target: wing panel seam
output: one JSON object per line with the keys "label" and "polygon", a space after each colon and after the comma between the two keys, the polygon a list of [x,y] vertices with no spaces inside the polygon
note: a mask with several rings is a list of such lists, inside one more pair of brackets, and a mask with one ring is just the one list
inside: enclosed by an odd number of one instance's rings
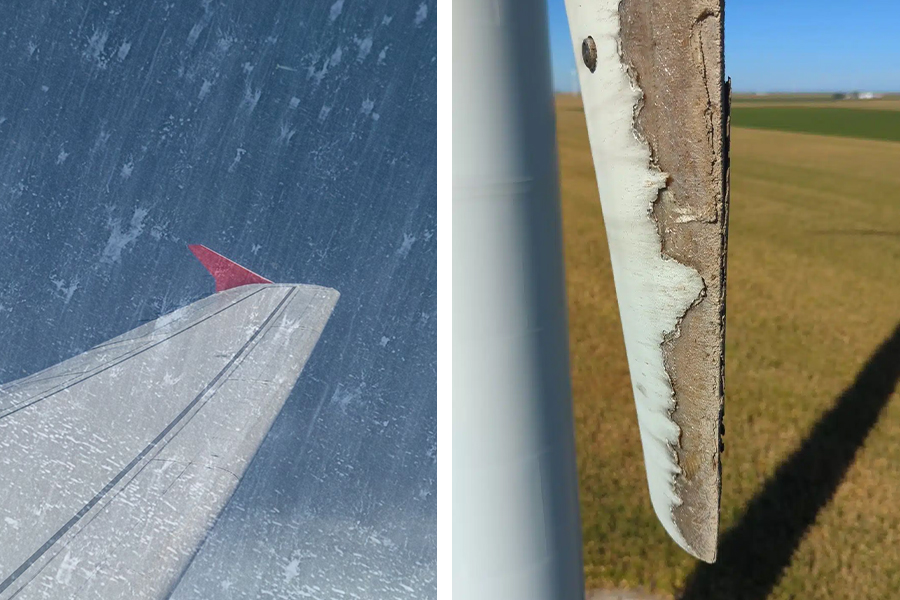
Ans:
{"label": "wing panel seam", "polygon": [[54,395],[71,388],[105,371],[160,345],[214,317],[261,292],[262,288],[226,306],[219,310],[157,342],[144,346],[130,354],[116,357],[117,362],[113,362],[101,368],[74,382],[66,382],[60,387],[36,399],[31,398],[15,405],[5,412],[0,412],[0,420],[12,415],[19,411],[38,403]]}
{"label": "wing panel seam", "polygon": [[[0,593],[4,592],[82,519],[87,514],[151,452],[157,447],[160,443],[220,380],[241,357],[247,349],[266,328],[280,310],[294,293],[296,289],[292,287],[267,318],[221,370],[149,444],[52,536],[15,570],[0,583]],[[243,301],[262,290],[258,290],[240,301]]]}

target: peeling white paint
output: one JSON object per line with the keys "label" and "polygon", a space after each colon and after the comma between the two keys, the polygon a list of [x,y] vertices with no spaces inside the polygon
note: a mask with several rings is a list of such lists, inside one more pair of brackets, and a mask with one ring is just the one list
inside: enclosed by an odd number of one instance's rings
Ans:
{"label": "peeling white paint", "polygon": [[414,21],[415,26],[420,26],[427,19],[428,13],[428,7],[426,3],[422,2],[419,6],[416,13]]}
{"label": "peeling white paint", "polygon": [[278,141],[282,143],[288,143],[293,137],[296,133],[296,130],[292,128],[286,123],[280,123],[280,132],[278,137]]}
{"label": "peeling white paint", "polygon": [[249,113],[252,113],[255,109],[260,99],[262,90],[260,89],[253,89],[252,90],[248,83],[245,87],[244,95],[241,104],[242,107],[246,106]]}
{"label": "peeling white paint", "polygon": [[198,99],[202,100],[208,95],[210,91],[212,86],[212,82],[208,79],[204,79],[200,90],[198,95]]}
{"label": "peeling white paint", "polygon": [[341,13],[343,9],[344,0],[336,0],[330,9],[329,20],[332,22],[336,20]]}
{"label": "peeling white paint", "polygon": [[101,262],[109,264],[119,261],[123,250],[134,243],[144,230],[144,220],[149,211],[143,208],[136,208],[131,219],[127,230],[123,229],[121,221],[110,216],[107,224],[110,230],[110,235],[101,257]]}
{"label": "peeling white paint", "polygon": [[51,277],[50,280],[60,294],[60,295],[64,302],[64,304],[68,304],[74,294],[79,288],[80,280],[76,277],[72,280],[67,282],[66,280],[56,277]]}
{"label": "peeling white paint", "polygon": [[364,38],[361,39],[357,37],[354,38],[354,42],[358,48],[357,62],[362,63],[372,50],[373,42],[373,37],[371,33]]}
{"label": "peeling white paint", "polygon": [[333,67],[337,66],[341,62],[343,54],[343,48],[340,46],[338,46],[333,53],[330,58],[328,62],[328,67]]}
{"label": "peeling white paint", "polygon": [[128,162],[123,165],[120,172],[121,179],[128,179],[133,172],[134,166],[133,158],[129,158]]}
{"label": "peeling white paint", "polygon": [[132,43],[128,41],[123,41],[119,48],[117,52],[117,57],[119,61],[124,61],[128,54],[131,48]]}
{"label": "peeling white paint", "polygon": [[228,172],[234,172],[238,165],[241,161],[243,156],[246,154],[246,150],[243,148],[237,148],[235,156],[233,160],[228,169]]}
{"label": "peeling white paint", "polygon": [[[660,190],[664,188],[667,175],[651,164],[650,148],[634,131],[634,115],[642,95],[627,72],[620,55],[618,0],[597,0],[584,9],[576,0],[567,0],[566,4],[577,63],[592,151],[609,245],[644,453],[651,501],[664,528],[680,546],[689,547],[674,521],[673,509],[682,503],[675,490],[675,477],[680,471],[675,450],[681,431],[670,416],[675,406],[673,387],[665,367],[662,345],[665,338],[677,330],[679,321],[704,290],[703,280],[695,270],[663,255],[660,237],[651,210]],[[590,35],[593,39],[597,50],[596,71],[591,73],[582,60],[582,43]]]}
{"label": "peeling white paint", "polygon": [[192,26],[187,39],[187,44],[188,48],[193,47],[206,27],[209,25],[213,15],[209,8],[209,3],[203,3],[204,14],[199,21]]}
{"label": "peeling white paint", "polygon": [[88,41],[86,49],[84,51],[84,56],[95,63],[100,69],[106,69],[107,59],[104,55],[105,46],[109,36],[109,32],[101,29],[95,29]]}

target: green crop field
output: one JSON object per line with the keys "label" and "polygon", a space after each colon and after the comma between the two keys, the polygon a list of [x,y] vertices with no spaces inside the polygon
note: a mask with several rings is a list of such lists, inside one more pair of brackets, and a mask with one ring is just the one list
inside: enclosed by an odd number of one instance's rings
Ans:
{"label": "green crop field", "polygon": [[736,104],[732,108],[732,126],[739,127],[808,133],[835,136],[863,138],[877,140],[900,141],[900,110],[889,110],[869,109],[861,110],[839,107],[795,106],[744,106]]}
{"label": "green crop field", "polygon": [[736,108],[747,107],[759,108],[764,107],[819,107],[846,108],[858,110],[900,110],[900,95],[888,95],[881,98],[865,100],[845,99],[836,100],[829,98],[816,98],[797,95],[790,97],[762,97],[758,98],[734,97],[731,104]]}
{"label": "green crop field", "polygon": [[577,99],[560,97],[557,107],[573,379],[587,587],[649,590],[666,598],[683,594],[686,599],[900,598],[900,432],[900,397],[895,390],[900,362],[900,143],[739,128],[733,129],[731,210],[727,308],[726,391],[726,451],[723,458],[722,520],[719,563],[708,567],[689,557],[667,538],[650,505],[603,223],[581,106]]}
{"label": "green crop field", "polygon": [[819,107],[840,107],[858,109],[873,109],[896,110],[900,109],[900,94],[896,93],[880,94],[874,98],[859,99],[843,95],[837,96],[827,93],[783,93],[761,94],[733,93],[731,102],[736,106],[791,106],[798,107],[802,106]]}
{"label": "green crop field", "polygon": [[733,93],[733,102],[750,103],[787,103],[791,104],[796,103],[829,103],[837,101],[833,94],[823,93],[801,93],[793,94],[787,93],[781,94],[777,93],[773,94],[749,94]]}

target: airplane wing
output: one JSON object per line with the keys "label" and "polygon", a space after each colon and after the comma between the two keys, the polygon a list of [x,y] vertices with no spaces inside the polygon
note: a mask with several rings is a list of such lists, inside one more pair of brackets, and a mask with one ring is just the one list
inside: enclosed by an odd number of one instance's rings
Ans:
{"label": "airplane wing", "polygon": [[0,599],[162,598],[168,595],[237,485],[300,374],[330,316],[340,294],[334,290],[313,285],[249,284],[224,290],[124,334],[71,359],[23,379],[0,386]]}

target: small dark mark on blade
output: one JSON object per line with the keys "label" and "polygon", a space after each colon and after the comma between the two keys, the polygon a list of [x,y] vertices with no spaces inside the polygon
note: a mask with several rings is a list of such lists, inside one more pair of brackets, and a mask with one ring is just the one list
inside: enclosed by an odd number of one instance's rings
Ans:
{"label": "small dark mark on blade", "polygon": [[597,64],[597,50],[596,45],[592,37],[588,36],[582,43],[582,55],[584,63],[587,66],[591,73],[595,72]]}

